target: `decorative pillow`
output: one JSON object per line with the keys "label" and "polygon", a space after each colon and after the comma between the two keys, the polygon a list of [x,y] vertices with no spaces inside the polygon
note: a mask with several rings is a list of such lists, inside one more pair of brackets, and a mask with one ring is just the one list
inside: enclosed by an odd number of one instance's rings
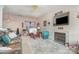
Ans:
{"label": "decorative pillow", "polygon": [[2,39],[5,44],[9,44],[11,40],[11,38],[6,34],[5,33],[2,37]]}
{"label": "decorative pillow", "polygon": [[17,37],[16,33],[12,32],[8,34],[11,39],[16,38]]}

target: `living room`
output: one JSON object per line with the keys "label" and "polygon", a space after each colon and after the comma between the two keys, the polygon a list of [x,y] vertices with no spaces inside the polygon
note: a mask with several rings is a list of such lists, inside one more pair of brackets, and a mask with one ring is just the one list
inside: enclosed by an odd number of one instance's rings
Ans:
{"label": "living room", "polygon": [[[75,5],[66,5],[68,6],[64,5],[58,5],[60,6],[56,5],[25,5],[19,6],[15,5],[11,6],[5,5],[7,6],[0,6],[0,29],[1,27],[0,31],[4,32],[6,32],[4,31],[8,29],[8,30],[13,32],[17,32],[18,29],[18,33],[17,36],[20,36],[21,40],[20,42],[21,44],[21,51],[19,53],[22,52],[20,53],[26,54],[30,53],[30,54],[34,53],[35,54],[51,54],[49,53],[56,54],[68,54],[79,53],[79,44],[78,46],[79,42],[78,40],[79,32],[79,26],[77,25],[79,25],[78,21],[79,23],[78,17],[79,19],[79,6]],[[46,37],[42,35],[45,33],[48,35]],[[13,53],[16,49],[8,53]],[[9,43],[6,44],[14,44],[9,42]],[[58,23],[57,20],[60,20]],[[65,19],[64,21],[61,19]],[[37,35],[33,35],[35,34],[37,33]],[[12,47],[11,45],[10,48]],[[4,41],[3,39],[2,41]],[[19,52],[15,52],[17,53]],[[6,48],[6,45],[5,46]]]}

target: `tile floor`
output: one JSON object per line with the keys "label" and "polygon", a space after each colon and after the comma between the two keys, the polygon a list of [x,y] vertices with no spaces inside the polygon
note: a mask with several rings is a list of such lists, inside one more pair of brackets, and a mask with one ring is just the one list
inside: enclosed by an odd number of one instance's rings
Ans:
{"label": "tile floor", "polygon": [[73,54],[75,53],[71,51],[73,50],[71,50],[67,47],[61,44],[58,44],[60,43],[53,41],[55,40],[49,39],[43,40],[42,38],[38,38],[34,40],[35,39],[33,39],[28,36],[26,37],[27,36],[23,36],[22,39],[22,46],[23,50],[22,50],[24,54],[30,53],[33,54]]}

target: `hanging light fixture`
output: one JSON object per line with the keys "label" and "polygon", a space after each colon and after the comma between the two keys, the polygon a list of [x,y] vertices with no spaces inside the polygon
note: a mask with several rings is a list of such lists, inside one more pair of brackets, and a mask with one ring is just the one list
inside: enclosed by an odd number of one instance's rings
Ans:
{"label": "hanging light fixture", "polygon": [[34,5],[32,7],[32,11],[34,12],[38,11],[39,7],[40,6]]}

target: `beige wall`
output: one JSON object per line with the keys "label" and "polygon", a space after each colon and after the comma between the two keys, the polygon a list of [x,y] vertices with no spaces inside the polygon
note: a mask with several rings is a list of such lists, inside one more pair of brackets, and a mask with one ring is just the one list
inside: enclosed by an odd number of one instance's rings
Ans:
{"label": "beige wall", "polygon": [[[51,22],[51,25],[50,26],[47,26],[48,29],[49,29],[50,35],[52,36],[50,38],[53,38],[54,39],[54,32],[63,32],[63,33],[66,33],[66,42],[70,42],[70,43],[77,43],[77,41],[79,40],[79,18],[77,18],[77,15],[79,15],[78,12],[79,12],[79,6],[63,6],[63,5],[62,6],[55,6],[54,8],[51,9],[51,11],[48,12],[46,15],[45,15],[41,18],[41,22],[45,20],[46,20]],[[59,12],[59,11],[63,11],[63,13],[68,12],[71,14],[69,15],[69,25],[60,25],[60,26],[53,26],[54,15],[55,15],[55,13]],[[58,27],[63,27],[63,29],[58,29]],[[48,28],[48,27],[50,27],[50,28]],[[42,24],[42,23],[41,23]],[[43,27],[42,27],[43,28]]]}
{"label": "beige wall", "polygon": [[3,6],[0,6],[0,28],[4,27],[2,26],[3,24],[2,25],[3,21]]}
{"label": "beige wall", "polygon": [[6,28],[11,28],[13,30],[17,30],[15,29],[20,28],[21,31],[22,28],[22,22],[27,21],[29,21],[38,22],[38,18],[37,17],[27,16],[23,16],[11,14],[5,14],[4,12],[3,23],[3,27]]}

